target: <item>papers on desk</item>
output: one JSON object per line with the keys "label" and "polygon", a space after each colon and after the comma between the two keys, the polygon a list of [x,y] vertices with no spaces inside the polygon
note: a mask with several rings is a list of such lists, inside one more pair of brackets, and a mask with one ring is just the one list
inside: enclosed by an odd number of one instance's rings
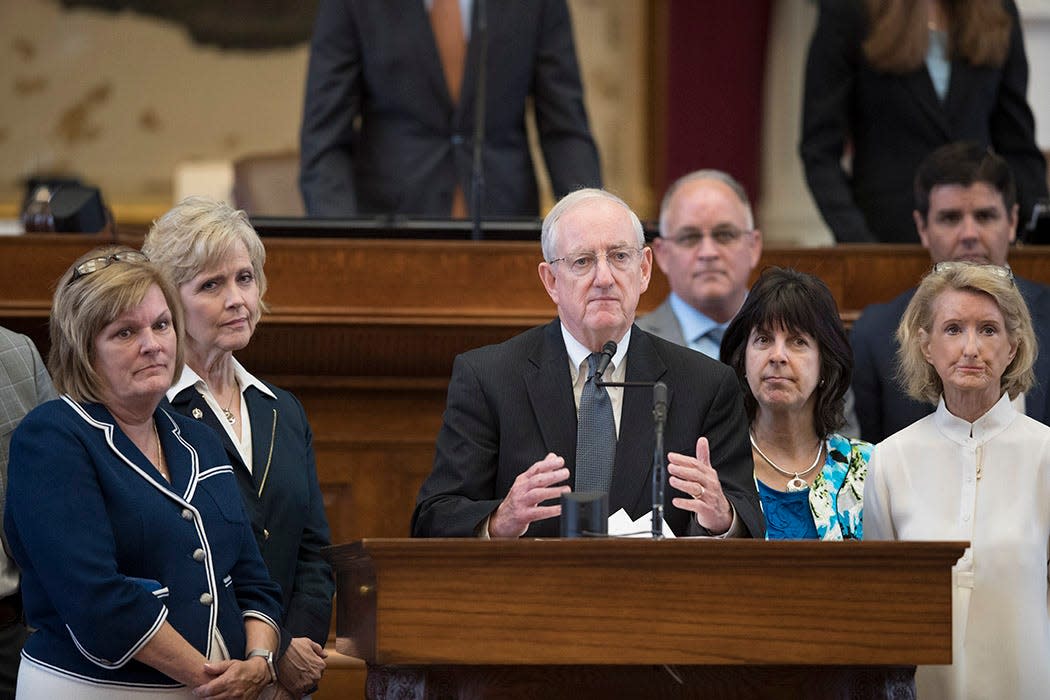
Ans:
{"label": "papers on desk", "polygon": [[[634,522],[622,508],[608,518],[608,536],[613,537],[626,537],[651,538],[652,522],[652,512],[647,512]],[[675,535],[664,519],[663,524],[663,536],[668,539],[675,538]]]}

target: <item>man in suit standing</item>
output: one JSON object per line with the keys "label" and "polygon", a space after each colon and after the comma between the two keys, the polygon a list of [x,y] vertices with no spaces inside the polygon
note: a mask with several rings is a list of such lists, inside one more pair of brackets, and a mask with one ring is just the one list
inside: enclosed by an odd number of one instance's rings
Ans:
{"label": "man in suit standing", "polygon": [[[669,474],[665,518],[676,535],[763,536],[764,528],[752,475],[753,466],[740,387],[728,367],[642,331],[633,324],[639,296],[648,286],[653,261],[637,217],[622,200],[602,190],[586,189],[569,194],[554,207],[543,222],[540,278],[558,309],[558,319],[499,344],[474,350],[456,357],[449,386],[447,408],[437,441],[434,469],[421,488],[412,522],[413,536],[480,536],[484,537],[557,536],[560,506],[550,504],[568,490],[605,490],[611,513],[623,508],[635,520],[650,509],[653,441],[650,392],[596,387],[591,376],[603,345],[611,340],[618,344],[604,377],[609,381],[665,382],[669,390],[665,436]],[[581,479],[601,485],[581,489]],[[594,435],[609,436],[594,445]]]}
{"label": "man in suit standing", "polygon": [[[960,142],[939,147],[921,163],[915,176],[915,209],[913,217],[923,246],[929,251],[933,264],[945,261],[969,261],[1006,267],[1009,247],[1015,240],[1019,217],[1015,181],[1006,160],[973,142]],[[896,331],[905,310],[915,291],[913,287],[888,303],[869,305],[855,323],[850,335],[855,359],[853,386],[862,439],[875,443],[933,412],[935,406],[908,399],[896,380],[897,348]],[[1014,280],[1029,307],[1040,350],[1034,369],[1038,381],[1033,389],[1020,397],[1017,404],[1031,417],[1045,423],[1049,420],[1047,384],[1050,377],[1050,288],[1015,276]]]}
{"label": "man in suit standing", "polygon": [[[301,135],[301,189],[309,216],[332,217],[383,214],[464,218],[469,211],[479,47],[478,3],[473,0],[321,0],[312,42]],[[535,0],[528,2],[487,3],[487,65],[485,74],[484,215],[489,217],[538,216],[539,206],[537,186],[525,128],[526,104],[531,97],[542,149],[556,197],[580,187],[602,185],[597,151],[589,129],[566,0]]]}
{"label": "man in suit standing", "polygon": [[[669,187],[661,203],[660,235],[652,241],[656,261],[668,280],[672,292],[656,310],[638,319],[639,327],[668,341],[687,346],[715,359],[719,359],[722,336],[729,323],[738,313],[748,293],[750,277],[762,254],[762,233],[755,227],[753,213],[746,191],[735,178],[720,170],[698,170],[681,177]],[[845,423],[840,432],[853,438],[859,435],[852,392],[846,392]]]}
{"label": "man in suit standing", "polygon": [[[29,338],[0,327],[0,523],[2,519],[6,493],[9,446],[12,433],[26,414],[39,404],[56,397],[50,378],[37,350]],[[23,620],[21,597],[19,589],[19,572],[15,563],[8,554],[5,536],[4,551],[0,553],[0,700],[14,699],[21,648],[28,633]]]}

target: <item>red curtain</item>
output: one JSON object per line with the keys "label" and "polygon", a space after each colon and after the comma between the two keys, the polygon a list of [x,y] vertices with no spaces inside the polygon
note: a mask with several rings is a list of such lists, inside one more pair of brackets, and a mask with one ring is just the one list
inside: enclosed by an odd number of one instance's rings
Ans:
{"label": "red curtain", "polygon": [[[763,86],[772,0],[741,0],[734,2],[719,0],[669,0],[666,55],[667,77],[664,135],[664,172],[657,174],[657,192],[661,195],[673,179],[698,168],[714,168],[726,171],[741,181],[754,202],[759,200]],[[798,109],[799,105],[785,105],[784,109]]]}

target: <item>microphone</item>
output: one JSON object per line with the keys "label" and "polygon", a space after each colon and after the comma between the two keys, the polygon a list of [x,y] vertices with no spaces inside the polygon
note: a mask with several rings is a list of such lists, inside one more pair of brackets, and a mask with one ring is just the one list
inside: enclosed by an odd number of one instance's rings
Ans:
{"label": "microphone", "polygon": [[612,340],[608,340],[603,346],[600,352],[595,371],[595,377],[596,385],[601,386],[604,372],[608,367],[617,350],[617,343]]}
{"label": "microphone", "polygon": [[479,46],[477,66],[477,78],[474,109],[474,120],[472,172],[472,240],[482,240],[482,206],[485,183],[484,178],[483,152],[486,126],[486,82],[488,31],[486,8],[486,0],[477,0],[475,4],[477,41]]}
{"label": "microphone", "polygon": [[611,340],[603,345],[596,366],[594,381],[597,387],[643,387],[652,389],[653,399],[654,443],[652,485],[652,526],[651,533],[653,539],[663,539],[663,521],[666,475],[664,440],[664,431],[667,412],[668,386],[663,381],[651,382],[605,382],[602,378],[602,374],[606,370],[617,350],[617,344]]}

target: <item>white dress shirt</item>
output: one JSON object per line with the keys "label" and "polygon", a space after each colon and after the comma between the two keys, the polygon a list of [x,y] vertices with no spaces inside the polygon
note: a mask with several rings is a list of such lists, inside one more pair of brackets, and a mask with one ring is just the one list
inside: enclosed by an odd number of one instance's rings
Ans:
{"label": "white dress shirt", "polygon": [[1041,698],[1050,693],[1050,608],[1048,600],[1048,557],[1050,553],[1050,428],[1016,411],[1005,394],[992,409],[972,424],[949,413],[942,399],[935,412],[876,445],[869,463],[864,495],[864,538],[870,540],[967,540],[972,544],[953,569],[953,665],[920,666],[916,675],[918,698]]}

